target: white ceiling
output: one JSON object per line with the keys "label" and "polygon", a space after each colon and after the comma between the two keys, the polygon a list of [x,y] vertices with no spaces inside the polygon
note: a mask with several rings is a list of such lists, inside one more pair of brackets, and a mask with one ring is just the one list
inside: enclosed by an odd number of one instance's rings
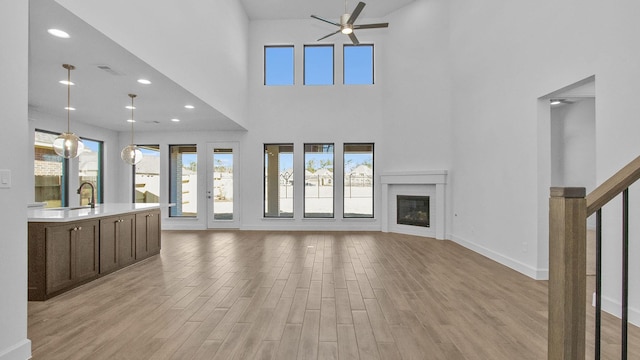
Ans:
{"label": "white ceiling", "polygon": [[[72,132],[74,122],[80,122],[117,131],[128,131],[131,125],[125,121],[131,117],[131,112],[124,107],[130,103],[129,93],[137,94],[135,101],[136,109],[134,114],[136,131],[161,131],[242,130],[243,128],[132,54],[52,0],[30,0],[29,117],[43,124],[49,119],[66,120],[67,87],[57,82],[67,78],[67,72],[61,64],[68,63],[77,67],[71,74],[71,80],[77,85],[71,87],[71,106],[78,110],[71,112]],[[241,0],[250,19],[297,19],[308,18],[312,14],[336,21],[344,11],[344,2],[340,0],[319,1],[299,0]],[[382,18],[389,13],[408,4],[414,0],[368,0],[360,18]],[[55,38],[47,33],[48,28],[61,28],[72,36],[68,39]],[[153,81],[152,85],[142,85],[136,82],[140,77]],[[108,65],[116,74],[99,69],[99,65]],[[349,13],[356,5],[356,1],[348,1]],[[195,105],[195,109],[189,110],[184,108],[185,104]],[[180,119],[179,123],[171,122],[172,117]],[[46,125],[40,125],[46,130]]]}
{"label": "white ceiling", "polygon": [[[313,14],[330,20],[337,21],[342,14],[345,13],[345,0],[241,0],[242,3],[250,19],[301,19],[308,18]],[[381,18],[396,10],[405,6],[415,0],[365,0],[366,6],[360,16],[361,19],[372,18]],[[348,0],[346,4],[347,9],[346,13],[350,13],[356,6],[359,1],[352,0]]]}

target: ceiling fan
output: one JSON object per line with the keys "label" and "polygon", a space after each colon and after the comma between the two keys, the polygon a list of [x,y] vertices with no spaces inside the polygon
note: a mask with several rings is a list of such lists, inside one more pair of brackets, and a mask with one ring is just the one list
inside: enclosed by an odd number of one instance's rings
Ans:
{"label": "ceiling fan", "polygon": [[358,45],[359,41],[355,35],[353,30],[360,29],[385,28],[390,24],[386,23],[366,24],[355,25],[354,23],[366,4],[360,1],[351,14],[347,13],[347,4],[345,0],[345,13],[340,18],[340,23],[338,23],[313,15],[311,17],[321,21],[329,23],[339,27],[340,29],[317,40],[319,41],[341,32],[346,35],[348,35],[354,45]]}

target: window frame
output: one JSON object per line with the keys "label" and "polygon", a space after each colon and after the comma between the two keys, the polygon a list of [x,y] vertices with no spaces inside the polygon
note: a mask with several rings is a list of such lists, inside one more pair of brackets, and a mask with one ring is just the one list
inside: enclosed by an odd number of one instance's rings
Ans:
{"label": "window frame", "polygon": [[[101,204],[105,202],[103,197],[104,191],[104,141],[94,139],[85,137],[80,137],[81,140],[85,140],[93,142],[98,143],[99,150],[98,155],[98,175],[96,180],[97,184],[97,189],[95,189],[95,194],[96,198],[95,200],[96,204]],[[79,177],[80,168],[78,162],[78,185],[82,184],[81,183]]]}
{"label": "window frame", "polygon": [[[303,177],[302,175],[303,182],[303,219],[335,219],[335,193],[336,189],[335,184],[335,156],[336,152],[335,147],[335,143],[331,142],[324,143],[320,142],[314,142],[310,143],[303,143]],[[331,146],[333,150],[332,153],[332,167],[333,171],[332,194],[332,203],[331,216],[307,216],[306,207],[306,195],[307,191],[306,186],[306,156],[307,152],[306,147],[309,146]]]}
{"label": "window frame", "polygon": [[[335,85],[335,48],[334,44],[312,44],[308,45],[303,45],[303,86],[331,86]],[[306,53],[307,48],[331,48],[331,84],[307,84],[307,72],[306,74],[307,66],[307,51]]]}
{"label": "window frame", "polygon": [[[343,145],[343,174],[342,178],[343,184],[343,197],[342,206],[343,204],[342,214],[344,219],[375,219],[375,142],[344,142]],[[371,210],[371,216],[345,216],[346,182],[345,184],[346,169],[345,167],[346,163],[345,158],[347,153],[345,147],[349,145],[370,145],[371,147],[372,166],[371,167],[372,174],[371,181],[371,199],[372,203]]]}
{"label": "window frame", "polygon": [[[131,167],[132,169],[132,190],[131,188],[132,203],[135,204],[136,202],[136,173],[137,175],[136,169],[137,165],[135,164]],[[161,158],[161,154],[160,145],[158,144],[136,144],[139,148],[152,147],[157,147],[158,155],[159,158]],[[159,192],[158,197],[162,196],[162,191],[160,191],[160,187],[159,188]],[[160,174],[157,175],[160,177]],[[144,155],[143,153],[143,157],[144,159]]]}
{"label": "window frame", "polygon": [[[198,149],[197,144],[168,144],[169,170],[169,179],[168,183],[169,191],[169,202],[171,203],[175,202],[177,204],[169,208],[169,218],[182,218],[189,219],[198,218],[199,216],[197,209],[198,194],[197,191],[195,195],[196,203],[196,211],[195,215],[179,215],[175,214],[175,213],[179,207],[180,209],[182,204],[178,204],[177,199],[174,200],[172,195],[176,189],[173,189],[172,184],[176,181],[173,177],[173,171],[174,171],[172,163],[172,148],[177,147],[192,147],[196,150],[193,152],[196,156],[196,167],[199,161],[198,156]],[[196,178],[198,177],[196,173]]]}
{"label": "window frame", "polygon": [[[375,85],[375,48],[374,44],[361,44],[356,45],[352,44],[343,44],[343,57],[342,61],[343,65],[343,85],[352,86],[368,86]],[[361,84],[356,84],[346,83],[346,73],[347,69],[346,62],[346,53],[347,53],[346,49],[352,47],[371,47],[371,83]]]}
{"label": "window frame", "polygon": [[[263,165],[263,179],[262,183],[263,195],[262,199],[263,211],[263,218],[268,219],[293,219],[295,216],[295,169],[293,175],[292,173],[294,184],[292,187],[292,210],[290,216],[280,216],[268,215],[267,208],[267,196],[268,192],[267,185],[267,164],[265,155],[267,150],[267,146],[291,146],[292,162],[291,166],[293,170],[295,167],[295,147],[294,143],[264,143],[262,151]],[[279,184],[279,177],[278,182]]]}
{"label": "window frame", "polygon": [[[296,70],[295,61],[295,45],[265,45],[263,49],[263,86],[294,86],[296,82],[296,78],[295,74]],[[267,50],[271,48],[290,48],[292,51],[292,68],[291,70],[292,80],[290,84],[267,84]]]}
{"label": "window frame", "polygon": [[[70,172],[69,159],[62,157],[62,173],[61,188],[61,192],[60,207],[69,207],[69,182]],[[61,134],[58,132],[50,131],[36,128],[34,130],[33,147],[35,152],[35,133],[38,132],[57,136]],[[33,176],[34,184],[34,198],[35,196],[35,157],[35,153],[32,161],[33,159],[34,172]]]}

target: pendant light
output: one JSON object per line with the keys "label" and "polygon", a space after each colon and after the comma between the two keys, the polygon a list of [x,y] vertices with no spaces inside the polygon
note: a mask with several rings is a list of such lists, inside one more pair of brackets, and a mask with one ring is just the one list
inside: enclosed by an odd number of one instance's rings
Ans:
{"label": "pendant light", "polygon": [[58,155],[68,159],[71,158],[76,158],[84,149],[84,145],[80,139],[80,138],[70,131],[70,114],[71,110],[70,101],[70,86],[71,88],[70,72],[76,68],[73,65],[63,64],[63,68],[67,69],[68,75],[67,84],[68,90],[67,117],[68,127],[67,132],[63,132],[54,140],[53,145],[54,150]]}
{"label": "pendant light", "polygon": [[122,150],[121,155],[122,160],[126,163],[130,165],[135,165],[139,163],[142,159],[142,153],[140,149],[134,144],[134,107],[134,98],[137,96],[134,94],[127,94],[131,99],[131,120],[130,118],[131,126],[131,143]]}

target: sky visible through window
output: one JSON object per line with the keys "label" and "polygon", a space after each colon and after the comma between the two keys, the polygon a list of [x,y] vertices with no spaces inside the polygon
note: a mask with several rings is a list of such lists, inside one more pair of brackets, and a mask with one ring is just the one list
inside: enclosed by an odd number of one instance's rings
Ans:
{"label": "sky visible through window", "polygon": [[357,45],[359,46],[344,45],[344,84],[353,85],[373,84],[373,45]]}
{"label": "sky visible through window", "polygon": [[334,81],[334,74],[333,67],[334,61],[333,46],[329,45],[330,46],[305,46],[304,51],[304,79],[305,85],[333,85]]}
{"label": "sky visible through window", "polygon": [[294,85],[294,46],[275,46],[273,47],[265,47],[265,85]]}
{"label": "sky visible through window", "polygon": [[[334,49],[332,45],[321,45],[319,46],[304,46],[304,85],[334,85]],[[357,46],[349,45],[344,46],[343,63],[344,85],[373,85],[373,45],[362,44]],[[265,85],[294,85],[294,65],[295,59],[293,46],[266,46],[264,56]]]}

